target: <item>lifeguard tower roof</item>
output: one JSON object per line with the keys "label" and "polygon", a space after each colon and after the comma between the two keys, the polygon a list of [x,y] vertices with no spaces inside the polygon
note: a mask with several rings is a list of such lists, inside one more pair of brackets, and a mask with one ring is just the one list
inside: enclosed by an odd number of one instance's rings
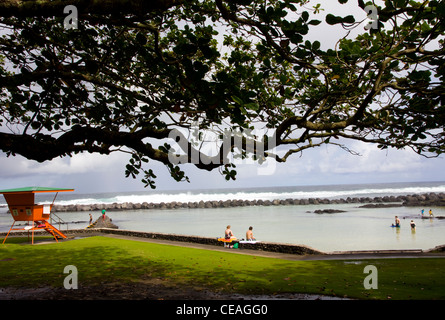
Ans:
{"label": "lifeguard tower roof", "polygon": [[31,193],[50,192],[59,192],[70,191],[74,191],[74,189],[58,188],[42,187],[34,186],[32,187],[26,187],[20,188],[8,189],[0,190],[0,194],[9,193]]}

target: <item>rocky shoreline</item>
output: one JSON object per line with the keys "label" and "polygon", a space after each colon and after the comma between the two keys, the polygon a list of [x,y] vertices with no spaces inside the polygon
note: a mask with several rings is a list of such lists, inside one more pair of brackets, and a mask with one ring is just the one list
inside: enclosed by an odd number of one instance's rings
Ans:
{"label": "rocky shoreline", "polygon": [[301,199],[269,200],[231,200],[188,202],[149,203],[145,202],[141,203],[133,203],[127,202],[123,203],[99,204],[54,205],[51,211],[55,212],[99,211],[104,209],[108,211],[140,210],[161,209],[185,209],[208,208],[221,208],[251,206],[267,206],[290,205],[312,205],[343,204],[352,203],[361,204],[361,207],[376,208],[382,207],[409,206],[430,207],[445,206],[445,193],[430,193],[426,194],[417,194],[402,196],[392,196],[376,197],[372,198],[368,197],[354,198],[349,197],[345,199],[325,199],[317,198]]}

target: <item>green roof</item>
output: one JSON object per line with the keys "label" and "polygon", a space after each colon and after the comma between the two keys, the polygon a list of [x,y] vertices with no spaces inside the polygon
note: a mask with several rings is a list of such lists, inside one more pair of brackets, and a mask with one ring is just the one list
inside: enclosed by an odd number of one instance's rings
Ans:
{"label": "green roof", "polygon": [[33,193],[42,192],[57,192],[70,191],[74,191],[74,189],[64,188],[62,188],[40,187],[35,186],[33,187],[26,187],[20,188],[8,189],[0,190],[0,194],[5,193],[14,193],[29,192]]}

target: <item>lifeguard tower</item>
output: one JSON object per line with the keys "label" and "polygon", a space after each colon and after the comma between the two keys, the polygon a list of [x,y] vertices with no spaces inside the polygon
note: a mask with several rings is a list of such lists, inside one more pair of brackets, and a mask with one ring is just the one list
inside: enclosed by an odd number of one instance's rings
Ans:
{"label": "lifeguard tower", "polygon": [[[44,230],[52,234],[57,242],[59,237],[65,239],[67,236],[48,222],[50,216],[52,207],[59,192],[63,192],[74,191],[74,189],[63,189],[40,187],[27,187],[23,188],[0,190],[0,194],[3,194],[8,205],[9,209],[14,221],[3,242],[4,244],[10,232],[14,230],[27,230],[28,232],[32,232],[32,245],[34,242],[34,230]],[[57,192],[52,203],[53,204],[35,204],[35,193],[47,193],[49,192]],[[15,229],[14,226],[17,221],[27,221],[29,225]]]}

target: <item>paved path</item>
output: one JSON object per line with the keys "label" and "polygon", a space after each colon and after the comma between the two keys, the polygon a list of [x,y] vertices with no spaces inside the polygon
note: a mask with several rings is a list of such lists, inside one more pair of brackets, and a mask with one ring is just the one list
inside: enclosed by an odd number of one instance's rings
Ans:
{"label": "paved path", "polygon": [[178,241],[164,240],[126,236],[111,234],[101,234],[100,236],[138,241],[170,245],[193,248],[217,251],[224,252],[228,252],[236,254],[242,254],[281,259],[290,260],[357,260],[372,259],[395,258],[445,258],[445,252],[431,253],[433,252],[424,252],[420,250],[384,250],[362,251],[354,251],[336,252],[319,255],[300,255],[245,249],[231,249],[217,246],[202,244]]}

